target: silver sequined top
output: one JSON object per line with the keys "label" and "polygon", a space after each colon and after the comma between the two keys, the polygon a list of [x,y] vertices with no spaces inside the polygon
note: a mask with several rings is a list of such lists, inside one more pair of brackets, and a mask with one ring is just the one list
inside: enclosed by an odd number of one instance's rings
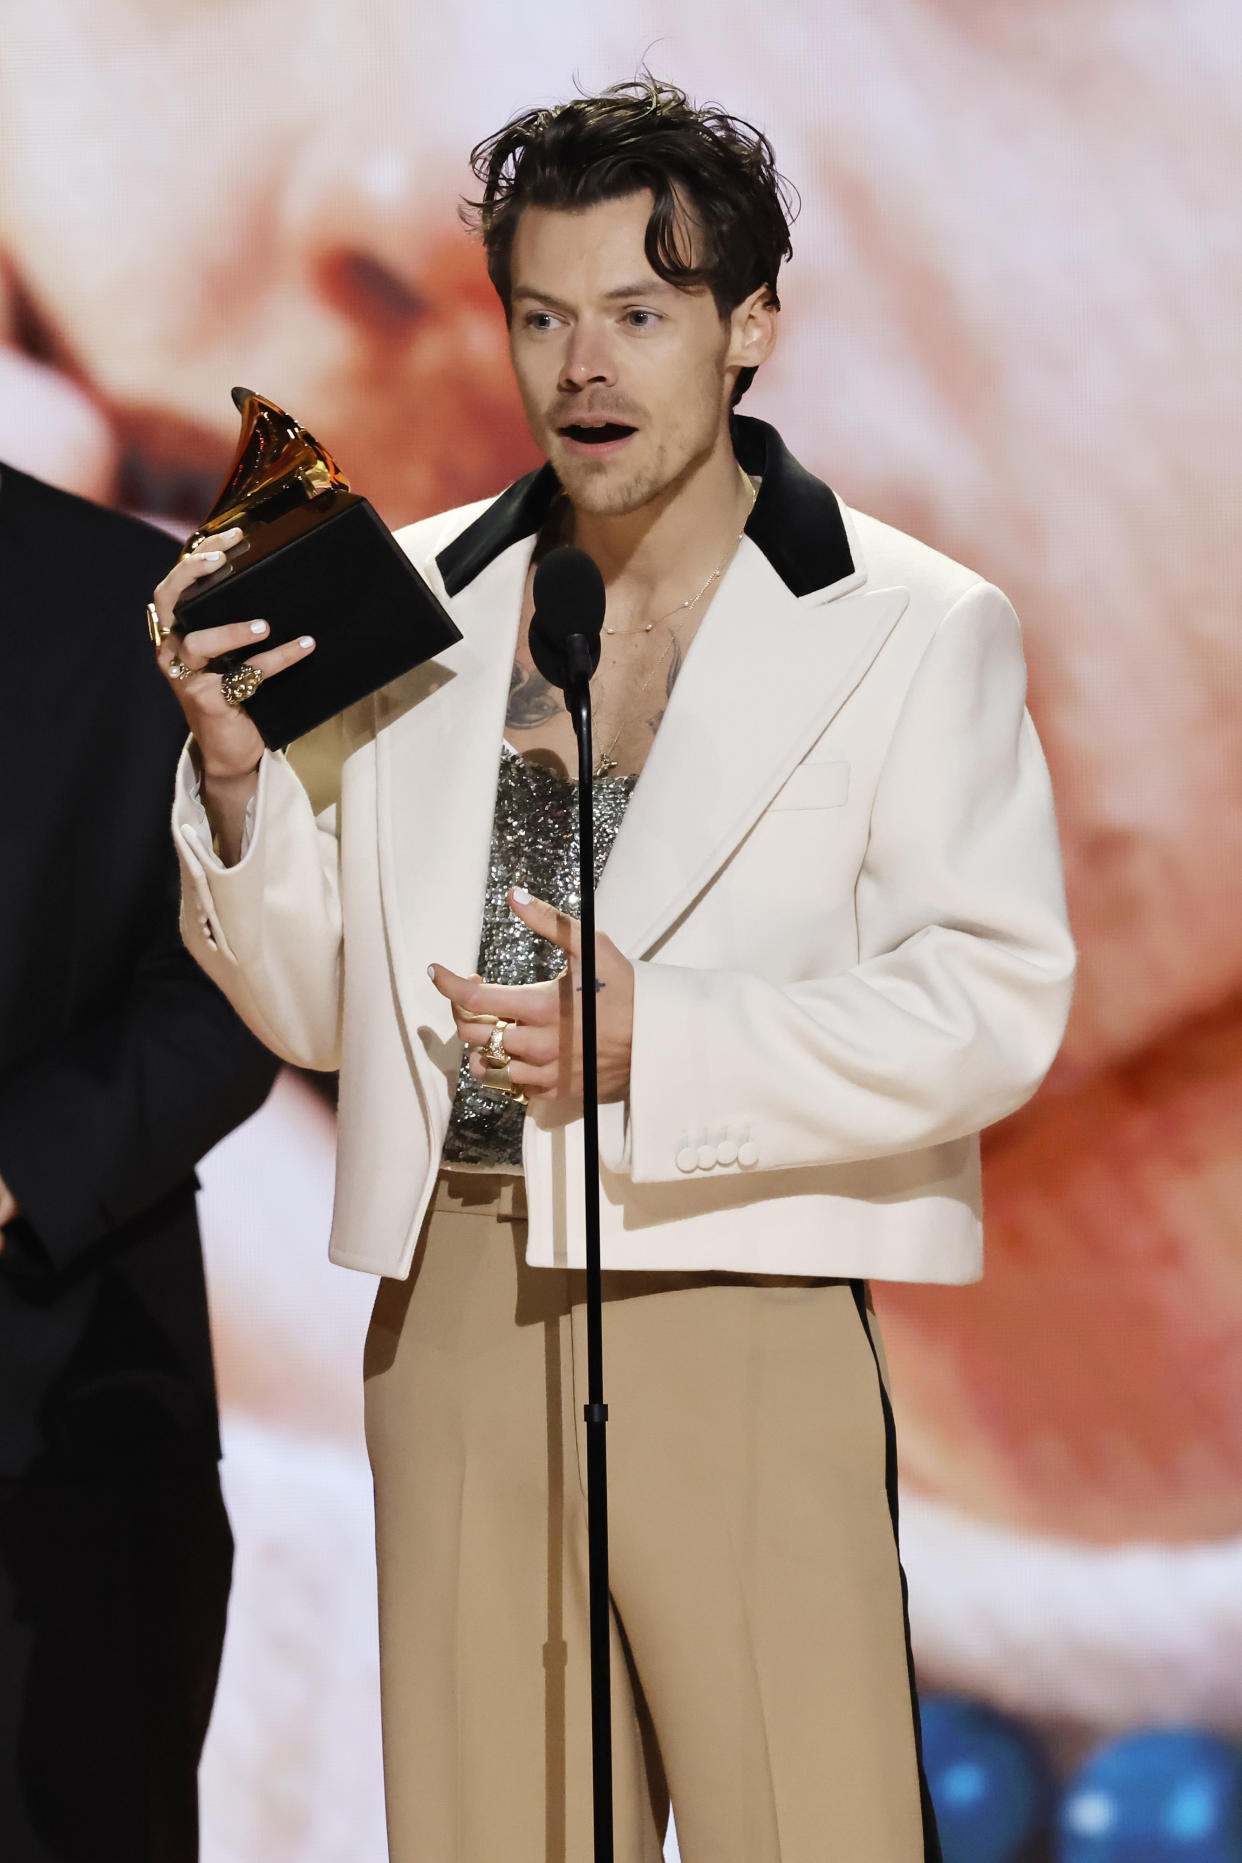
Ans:
{"label": "silver sequined top", "polygon": [[[524,925],[509,908],[508,889],[523,884],[537,897],[577,917],[580,913],[578,874],[577,783],[526,761],[507,742],[502,750],[477,969],[482,978],[499,984],[521,984],[552,979],[564,968],[564,953]],[[520,1172],[524,1107],[479,1086],[463,1061],[443,1154],[443,1162],[508,1173]],[[634,776],[599,778],[594,785],[595,877],[597,886],[635,784]]]}

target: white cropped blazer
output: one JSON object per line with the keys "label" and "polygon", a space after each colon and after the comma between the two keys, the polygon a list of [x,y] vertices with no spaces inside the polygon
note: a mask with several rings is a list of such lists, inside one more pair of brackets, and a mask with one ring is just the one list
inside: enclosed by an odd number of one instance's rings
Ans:
{"label": "white cropped blazer", "polygon": [[[758,422],[738,421],[740,459],[763,483],[749,526],[689,653],[597,891],[598,922],[636,966],[630,1098],[602,1109],[602,1243],[604,1267],[785,1273],[956,1283],[982,1272],[978,1131],[1021,1105],[1045,1075],[1064,1031],[1074,972],[1050,782],[1025,702],[1025,671],[1017,619],[1003,595],[970,572],[886,525],[849,511]],[[454,614],[462,641],[262,766],[253,826],[243,859],[227,869],[212,854],[188,756],[179,775],[173,827],[184,875],[182,934],[195,957],[262,1041],[293,1064],[340,1071],[338,1167],[331,1253],[336,1262],[384,1276],[408,1274],[437,1170],[461,1056],[449,1006],[426,975],[432,959],[469,975],[476,963],[498,762],[524,580],[549,484],[547,468],[492,501],[412,524],[399,541]],[[582,1265],[581,1128],[572,1108],[534,1106],[523,1139],[532,1265]]]}

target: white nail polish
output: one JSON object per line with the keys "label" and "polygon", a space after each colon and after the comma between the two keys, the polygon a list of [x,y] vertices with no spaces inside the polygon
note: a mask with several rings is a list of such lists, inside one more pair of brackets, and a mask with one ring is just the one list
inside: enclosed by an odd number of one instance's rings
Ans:
{"label": "white nail polish", "polygon": [[529,890],[522,886],[518,886],[513,889],[512,895],[514,902],[523,905],[529,905],[532,901],[532,895]]}
{"label": "white nail polish", "polygon": [[434,964],[430,964],[427,968],[427,973],[430,979],[434,982],[436,973],[436,967]]}
{"label": "white nail polish", "polygon": [[302,649],[307,650],[315,646],[315,642],[314,637],[308,636],[304,636],[299,638],[298,644]]}
{"label": "white nail polish", "polygon": [[255,621],[250,624],[250,632],[255,636],[266,634],[268,630],[268,624],[264,621]]}
{"label": "white nail polish", "polygon": [[223,560],[224,553],[222,550],[214,549],[200,553],[200,560],[206,562],[218,562]]}

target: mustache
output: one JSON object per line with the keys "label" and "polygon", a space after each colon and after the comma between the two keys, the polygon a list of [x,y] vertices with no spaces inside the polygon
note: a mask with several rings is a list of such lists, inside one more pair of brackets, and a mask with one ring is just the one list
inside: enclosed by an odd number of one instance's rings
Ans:
{"label": "mustache", "polygon": [[631,426],[640,425],[646,416],[646,411],[623,397],[607,396],[594,398],[589,403],[576,399],[559,398],[548,408],[546,417],[549,425],[558,431],[565,426],[586,421],[608,421]]}

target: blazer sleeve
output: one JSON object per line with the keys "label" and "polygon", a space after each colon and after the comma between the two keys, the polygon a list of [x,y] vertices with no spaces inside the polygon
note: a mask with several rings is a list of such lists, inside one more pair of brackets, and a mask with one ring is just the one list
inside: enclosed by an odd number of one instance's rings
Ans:
{"label": "blazer sleeve", "polygon": [[[227,868],[213,852],[188,747],[178,769],[172,828],[182,869],[181,930],[187,949],[262,1042],[289,1063],[314,1070],[336,1070],[340,1056],[342,959],[338,824],[339,776],[329,780],[319,808],[287,755],[267,752],[262,760],[253,814],[242,857]],[[298,746],[310,767],[334,769],[335,720]]]}
{"label": "blazer sleeve", "polygon": [[[652,962],[636,964],[633,1059],[624,1152],[614,1163],[638,1182],[668,1181],[678,1176],[677,1153],[697,1134],[723,1130],[747,1135],[738,1169],[770,1170],[843,1164],[934,1146],[976,1132],[1014,1110],[1033,1093],[1056,1055],[1068,1014],[1076,959],[1067,920],[1053,800],[1043,755],[1025,705],[1026,677],[1017,617],[1000,591],[980,582],[959,599],[940,622],[911,681],[881,772],[855,901],[859,958],[848,972],[785,984],[744,972],[699,970]],[[773,899],[773,911],[797,909]]]}
{"label": "blazer sleeve", "polygon": [[277,1066],[189,958],[178,937],[175,889],[170,865],[168,902],[123,996],[99,1017],[0,1077],[0,1174],[18,1201],[26,1240],[36,1239],[42,1256],[58,1273],[72,1267],[84,1253],[193,1178],[196,1161],[263,1103]]}

